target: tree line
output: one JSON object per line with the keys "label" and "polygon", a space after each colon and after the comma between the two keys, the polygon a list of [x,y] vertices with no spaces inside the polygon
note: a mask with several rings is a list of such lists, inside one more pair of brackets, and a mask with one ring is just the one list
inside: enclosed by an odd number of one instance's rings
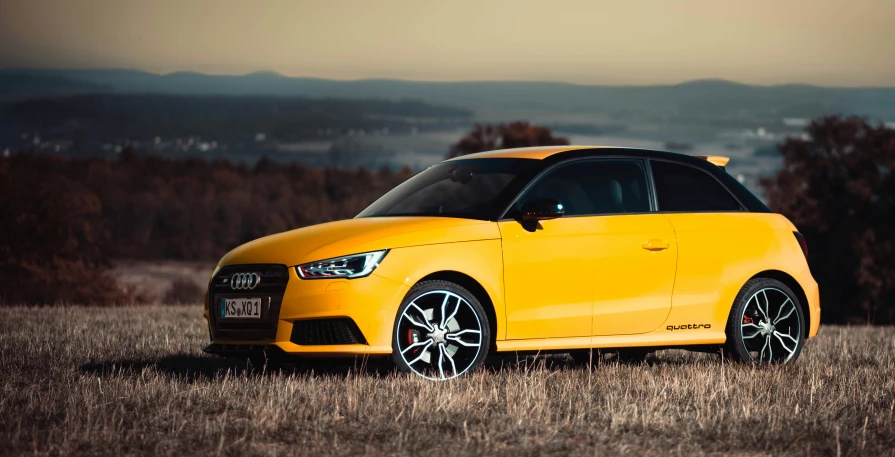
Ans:
{"label": "tree line", "polygon": [[209,162],[197,159],[177,160],[141,155],[126,150],[117,161],[100,158],[71,158],[41,154],[21,153],[0,159],[0,216],[4,229],[0,233],[0,301],[7,303],[102,303],[127,300],[107,277],[111,258],[205,260],[216,259],[238,245],[266,235],[313,224],[352,217],[378,197],[410,176],[410,169],[370,171],[313,168],[294,164],[282,165],[262,158],[253,168],[224,161]]}

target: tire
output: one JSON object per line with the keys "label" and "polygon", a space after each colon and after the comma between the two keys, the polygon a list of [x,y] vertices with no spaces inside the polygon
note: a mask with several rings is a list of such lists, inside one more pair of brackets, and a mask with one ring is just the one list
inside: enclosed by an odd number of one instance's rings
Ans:
{"label": "tire", "polygon": [[411,288],[399,307],[395,322],[392,343],[392,359],[400,370],[433,380],[445,380],[465,376],[481,368],[490,350],[491,340],[490,327],[487,315],[476,297],[460,285],[442,280],[431,280],[418,283]]}
{"label": "tire", "polygon": [[790,363],[797,360],[803,347],[806,323],[803,311],[797,295],[783,283],[774,279],[764,278],[756,278],[747,282],[740,291],[735,299],[726,328],[727,340],[723,352],[734,361],[745,363],[778,364]]}

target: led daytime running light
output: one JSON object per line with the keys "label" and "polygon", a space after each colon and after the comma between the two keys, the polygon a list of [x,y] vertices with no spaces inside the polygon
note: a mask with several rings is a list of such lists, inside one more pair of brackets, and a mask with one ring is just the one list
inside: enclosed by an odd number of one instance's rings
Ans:
{"label": "led daytime running light", "polygon": [[368,276],[379,264],[383,257],[387,254],[388,250],[383,250],[371,252],[351,255],[312,262],[294,267],[300,278],[305,279],[324,279],[341,278],[350,279]]}

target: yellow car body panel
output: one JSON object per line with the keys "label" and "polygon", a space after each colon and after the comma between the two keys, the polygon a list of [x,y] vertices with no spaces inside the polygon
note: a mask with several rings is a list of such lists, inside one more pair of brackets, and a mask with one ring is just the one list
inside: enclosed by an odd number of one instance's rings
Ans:
{"label": "yellow car body panel", "polygon": [[[570,217],[542,221],[535,232],[529,232],[516,221],[504,221],[499,223],[503,237],[504,261],[507,303],[507,340],[646,333],[657,328],[665,321],[670,309],[677,251],[672,227],[661,214],[622,215]],[[667,249],[649,250],[643,247],[650,239],[668,243]]]}
{"label": "yellow car body panel", "polygon": [[426,244],[431,244],[433,239],[440,243],[447,243],[480,239],[499,239],[499,233],[493,225],[474,220],[438,217],[374,217],[336,221],[302,228],[257,239],[236,248],[224,256],[218,266],[241,264],[270,263],[282,263],[289,266],[343,255]]}
{"label": "yellow car body panel", "polygon": [[[288,353],[313,356],[391,354],[396,312],[411,287],[425,278],[440,274],[471,279],[485,293],[477,299],[491,312],[495,351],[528,351],[588,348],[652,347],[724,344],[727,319],[737,294],[748,280],[761,274],[792,278],[807,308],[808,338],[816,335],[820,319],[819,291],[794,234],[796,228],[781,214],[745,212],[710,213],[652,213],[565,217],[540,222],[534,232],[512,219],[493,221],[445,217],[366,217],[326,223],[269,236],[241,245],[224,256],[216,269],[238,265],[276,264],[288,266],[289,278],[278,314],[275,337],[261,340],[230,340],[217,337],[206,307],[212,343],[226,345],[274,345]],[[295,321],[338,317],[353,319],[367,343],[363,344],[323,345],[300,345],[290,341]],[[389,251],[367,277],[351,279],[301,279],[294,267],[309,262],[380,250]],[[544,159],[560,152],[586,148],[565,146],[485,152],[467,158],[517,158]]]}
{"label": "yellow car body panel", "polygon": [[795,279],[804,290],[809,306],[809,337],[816,336],[819,320],[819,301],[817,297],[817,285],[810,273],[803,254],[792,236],[796,228],[785,218],[777,213],[699,213],[663,214],[674,226],[679,246],[679,255],[672,308],[666,324],[672,326],[705,323],[707,316],[711,317],[709,322],[722,336],[730,309],[721,304],[732,304],[741,287],[751,278],[768,271],[779,271]]}
{"label": "yellow car body panel", "polygon": [[[497,338],[504,339],[505,325],[503,318],[505,312],[504,303],[503,270],[501,256],[501,244],[496,223],[485,222],[499,238],[444,244],[437,244],[392,250],[387,256],[390,260],[387,264],[384,260],[374,273],[397,282],[401,281],[408,288],[430,275],[441,272],[454,272],[473,278],[484,289],[493,305],[496,320]],[[383,329],[390,335],[400,300],[390,305],[391,317]]]}
{"label": "yellow car body panel", "polygon": [[[674,228],[674,237],[678,245],[677,264],[670,309],[662,324],[648,333],[599,331],[598,323],[606,318],[600,315],[595,298],[593,336],[587,339],[576,335],[565,335],[560,338],[539,338],[497,341],[498,351],[540,351],[589,348],[649,347],[723,344],[726,340],[725,330],[731,307],[738,292],[749,279],[767,271],[778,271],[793,277],[804,291],[808,307],[808,338],[817,335],[820,318],[820,310],[817,285],[792,234],[797,229],[785,218],[777,214],[743,213],[669,213],[658,215],[667,219]],[[649,274],[620,276],[615,281],[624,288],[626,282],[635,283]],[[606,328],[624,329],[625,312],[618,312],[619,322]],[[687,325],[709,324],[710,328],[686,329]],[[633,218],[637,215],[596,216],[610,218]],[[632,313],[629,325],[638,325],[643,319],[635,319]],[[625,261],[613,264],[626,269]]]}
{"label": "yellow car body panel", "polygon": [[[360,218],[312,226],[262,238],[241,246],[227,254],[221,261],[216,270],[229,265],[256,264],[289,264],[289,280],[280,310],[275,344],[286,351],[294,353],[345,354],[387,354],[391,352],[390,336],[398,306],[409,288],[427,275],[441,271],[452,271],[475,277],[489,294],[496,305],[502,305],[502,270],[499,231],[495,223],[451,218]],[[293,321],[326,317],[351,317],[367,339],[368,345],[302,346],[290,342]],[[369,277],[354,279],[326,279],[302,280],[292,267],[299,264],[354,253],[373,251],[390,248],[385,260]],[[216,344],[264,344],[266,341],[242,341],[215,339]],[[434,238],[440,243],[421,245],[421,241]]]}

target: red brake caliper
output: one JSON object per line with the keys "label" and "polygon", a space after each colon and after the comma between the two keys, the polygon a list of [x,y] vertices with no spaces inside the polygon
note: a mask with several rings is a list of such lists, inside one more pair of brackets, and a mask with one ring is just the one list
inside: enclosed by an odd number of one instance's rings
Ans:
{"label": "red brake caliper", "polygon": [[419,337],[420,335],[418,331],[414,329],[409,329],[407,332],[407,336],[408,344],[414,344],[418,342],[419,342]]}
{"label": "red brake caliper", "polygon": [[743,320],[743,324],[753,324],[753,320],[752,317],[744,315]]}

